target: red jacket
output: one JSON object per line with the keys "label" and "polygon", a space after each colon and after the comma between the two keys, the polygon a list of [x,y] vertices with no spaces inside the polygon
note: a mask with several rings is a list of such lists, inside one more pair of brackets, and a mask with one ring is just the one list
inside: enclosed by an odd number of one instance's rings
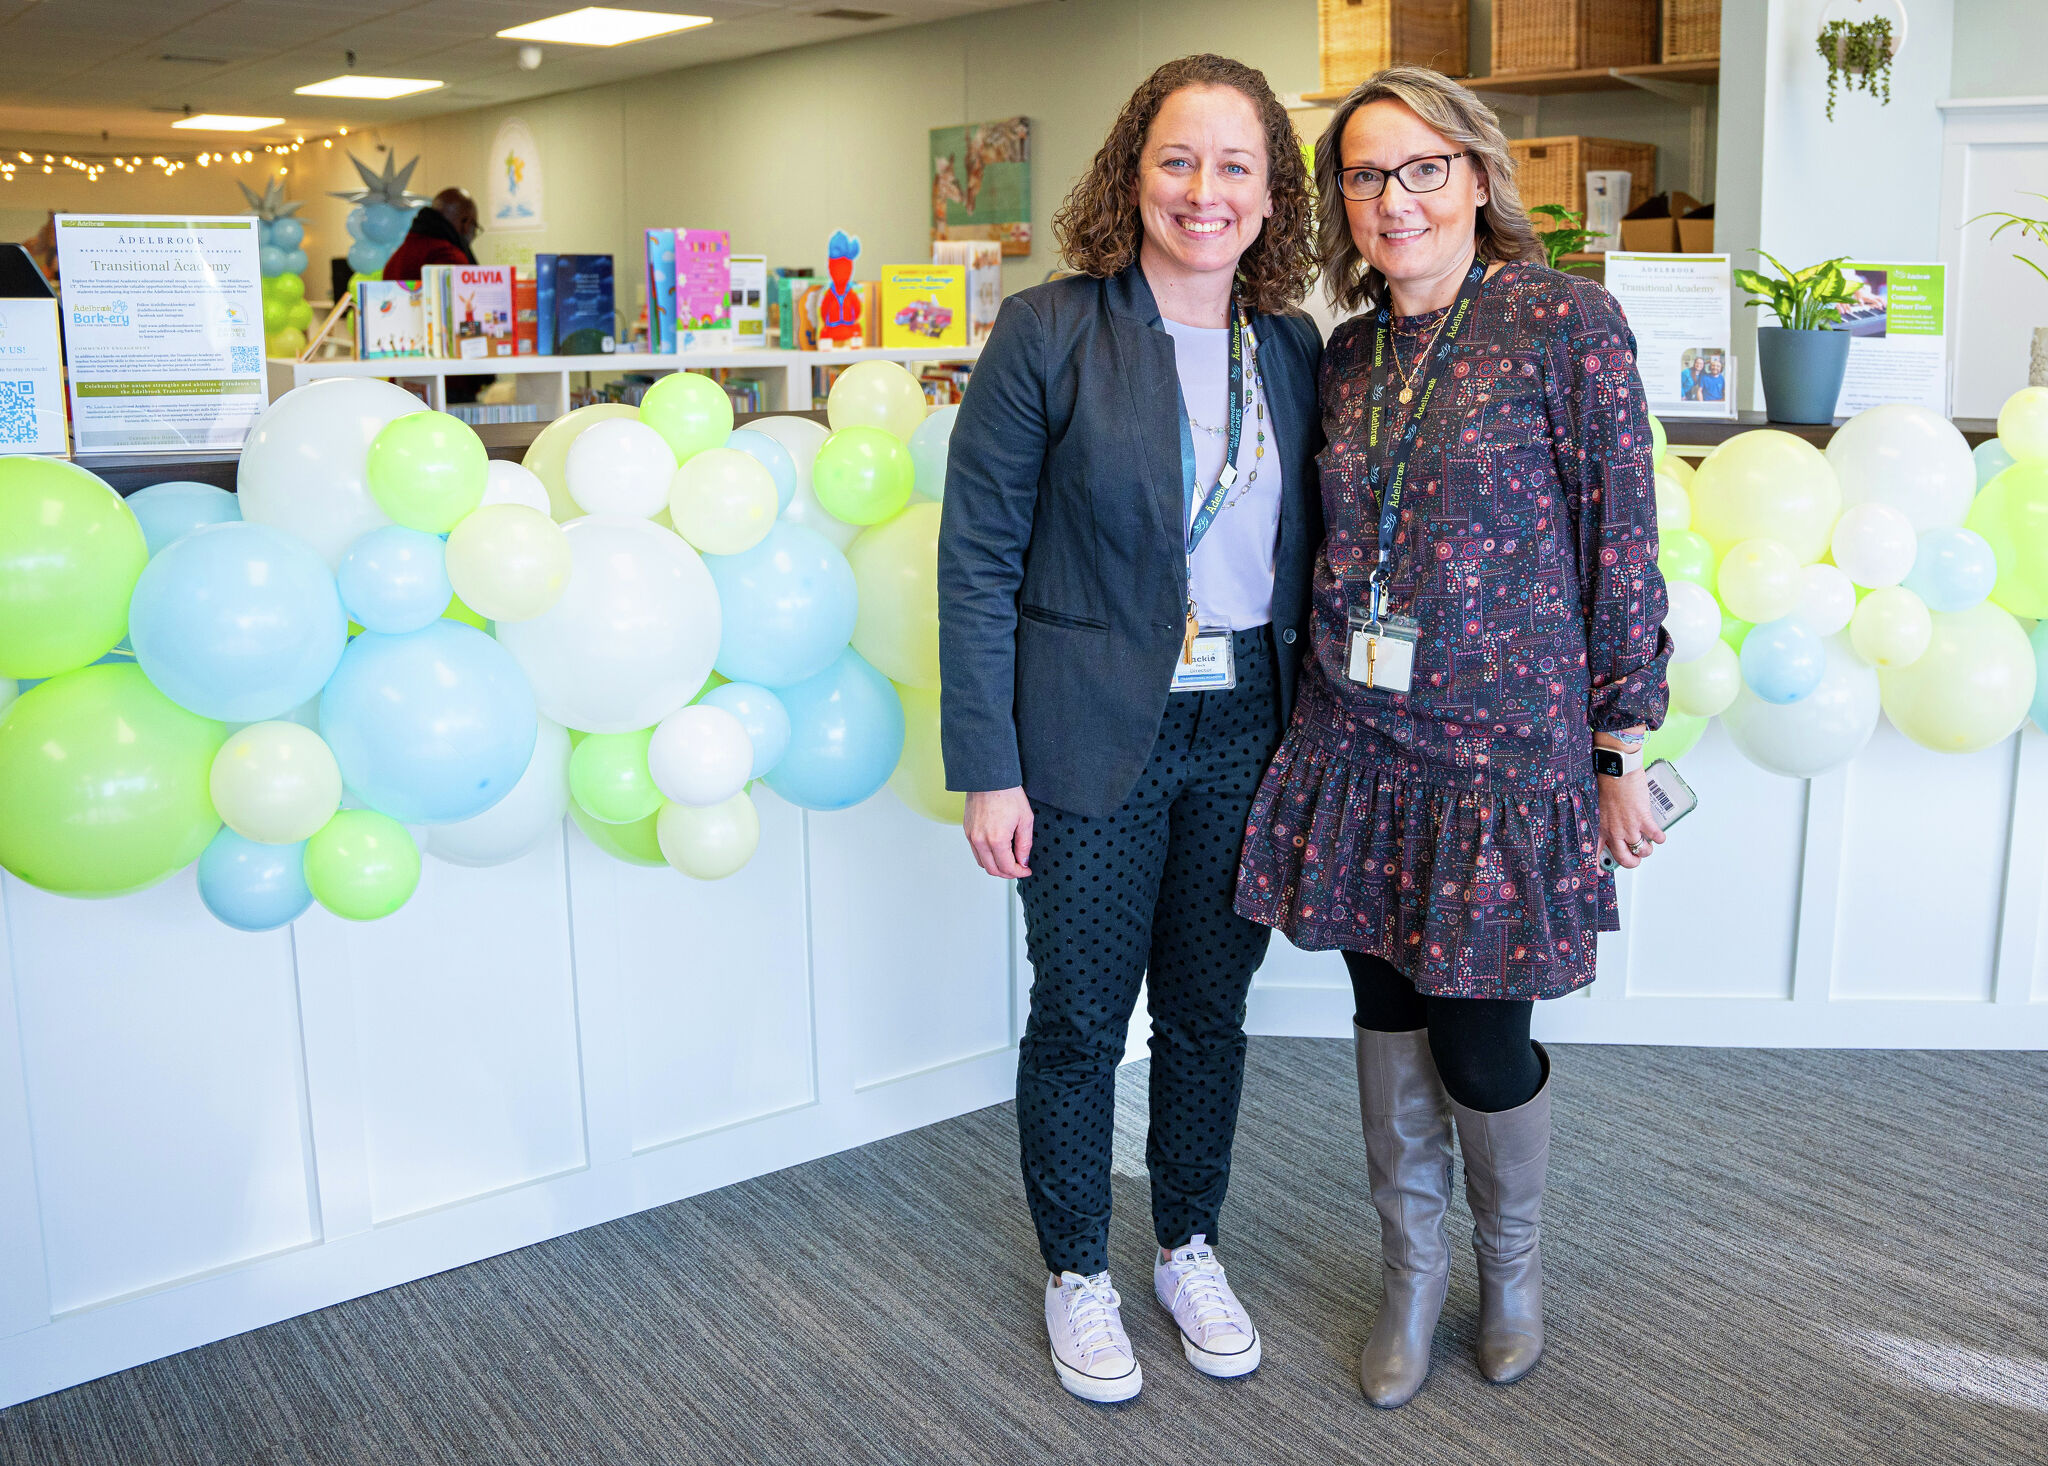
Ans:
{"label": "red jacket", "polygon": [[387,281],[419,281],[423,267],[432,264],[464,265],[476,263],[453,243],[418,232],[412,232],[405,237],[389,258],[382,272],[382,278]]}

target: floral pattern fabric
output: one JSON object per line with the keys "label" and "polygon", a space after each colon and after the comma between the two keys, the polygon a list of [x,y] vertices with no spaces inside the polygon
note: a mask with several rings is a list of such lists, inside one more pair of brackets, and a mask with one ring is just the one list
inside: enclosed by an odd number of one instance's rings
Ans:
{"label": "floral pattern fabric", "polygon": [[[1411,690],[1401,695],[1367,689],[1348,680],[1349,611],[1362,604],[1378,550],[1379,505],[1367,477],[1365,415],[1376,390],[1388,402],[1394,388],[1371,380],[1372,316],[1341,324],[1323,355],[1320,396],[1328,445],[1318,461],[1328,531],[1314,584],[1313,647],[1292,723],[1253,803],[1240,870],[1237,910],[1308,948],[1373,952],[1399,967],[1424,994],[1497,998],[1558,997],[1593,980],[1597,932],[1619,924],[1612,878],[1601,871],[1592,732],[1661,724],[1666,704],[1665,588],[1658,570],[1652,439],[1630,331],[1615,301],[1594,282],[1529,264],[1509,264],[1485,281],[1416,438],[1396,530],[1390,608],[1420,621]],[[1413,366],[1444,312],[1393,321],[1400,362]]]}

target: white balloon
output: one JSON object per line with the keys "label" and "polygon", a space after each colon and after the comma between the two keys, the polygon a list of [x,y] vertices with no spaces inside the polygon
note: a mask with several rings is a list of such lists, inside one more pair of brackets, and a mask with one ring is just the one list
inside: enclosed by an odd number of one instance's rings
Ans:
{"label": "white balloon", "polygon": [[777,441],[790,453],[796,468],[796,488],[792,500],[781,512],[782,519],[800,524],[823,535],[843,551],[862,530],[862,526],[847,523],[826,512],[817,500],[813,485],[812,470],[819,448],[830,434],[825,426],[809,419],[779,416],[747,422],[746,428],[764,433]]}
{"label": "white balloon", "polygon": [[566,458],[565,477],[569,495],[589,514],[649,518],[667,508],[670,484],[678,465],[673,451],[658,431],[637,419],[619,418],[597,422],[580,433],[571,444]]}
{"label": "white balloon", "polygon": [[1792,614],[1818,635],[1831,636],[1844,630],[1848,625],[1856,607],[1856,595],[1854,583],[1838,566],[1817,563],[1801,567],[1798,576],[1798,603]]}
{"label": "white balloon", "polygon": [[914,496],[936,502],[943,501],[951,436],[960,410],[958,404],[951,404],[932,411],[911,434],[908,444],[914,472]]}
{"label": "white balloon", "polygon": [[488,462],[486,488],[479,507],[502,503],[518,504],[552,516],[548,494],[544,483],[536,474],[519,463],[510,460],[493,459]]}
{"label": "white balloon", "polygon": [[1825,454],[1837,472],[1844,510],[1860,504],[1882,504],[1903,512],[1916,531],[1963,523],[1977,490],[1976,466],[1965,438],[1949,420],[1920,405],[1894,404],[1867,409],[1853,417],[1834,433]]}
{"label": "white balloon", "polygon": [[1911,570],[1918,548],[1917,536],[1910,518],[1901,510],[1881,502],[1866,502],[1844,511],[1835,525],[1831,546],[1836,564],[1855,584],[1868,588],[1882,588],[1898,584]]}
{"label": "white balloon", "polygon": [[520,858],[550,836],[558,836],[569,805],[568,763],[571,747],[566,730],[543,716],[539,722],[534,752],[522,777],[496,805],[463,821],[426,827],[425,850],[451,864],[476,867],[498,865]]}
{"label": "white balloon", "polygon": [[1722,713],[1733,700],[1741,683],[1739,661],[1733,649],[1717,637],[1702,656],[1682,663],[1674,662],[1668,673],[1670,704],[1675,710],[1691,716],[1713,717]]}
{"label": "white balloon", "polygon": [[1809,778],[1844,765],[1862,749],[1874,732],[1881,708],[1879,679],[1875,670],[1854,653],[1842,636],[1827,641],[1825,671],[1816,690],[1789,705],[1765,702],[1745,685],[1721,717],[1737,748],[1756,765],[1788,777]]}
{"label": "white balloon", "polygon": [[237,473],[237,492],[243,520],[275,527],[310,544],[335,569],[349,546],[365,532],[393,523],[372,496],[367,480],[368,451],[378,432],[397,418],[428,410],[418,397],[388,382],[369,378],[334,378],[293,389],[268,406],[252,426],[242,448]]}
{"label": "white balloon", "polygon": [[1719,603],[1711,592],[1692,582],[1674,581],[1667,584],[1668,611],[1663,624],[1673,641],[1671,660],[1680,663],[1693,660],[1705,654],[1720,635],[1721,613]]}
{"label": "white balloon", "polygon": [[689,701],[708,677],[718,649],[722,620],[715,586],[698,553],[673,532],[638,517],[588,516],[562,526],[573,551],[568,588],[550,610],[531,620],[499,623],[496,635],[529,674],[542,714],[570,728],[597,733],[629,732],[654,725]]}
{"label": "white balloon", "polygon": [[692,704],[673,713],[656,726],[648,750],[648,765],[653,782],[667,800],[699,808],[721,803],[743,790],[752,770],[753,754],[752,742],[739,719],[722,707]]}

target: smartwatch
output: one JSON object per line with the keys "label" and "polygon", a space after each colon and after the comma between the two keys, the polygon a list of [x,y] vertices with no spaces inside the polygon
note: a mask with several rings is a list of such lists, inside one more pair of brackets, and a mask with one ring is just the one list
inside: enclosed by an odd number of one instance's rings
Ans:
{"label": "smartwatch", "polygon": [[1623,751],[1596,745],[1594,749],[1594,762],[1597,775],[1617,778],[1644,768],[1644,755],[1641,749]]}

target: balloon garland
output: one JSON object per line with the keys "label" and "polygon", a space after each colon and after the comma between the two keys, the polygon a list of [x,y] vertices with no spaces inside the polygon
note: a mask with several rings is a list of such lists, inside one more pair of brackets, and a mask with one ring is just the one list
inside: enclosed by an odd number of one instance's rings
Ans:
{"label": "balloon garland", "polygon": [[334,378],[288,392],[265,411],[246,440],[235,494],[197,483],[160,483],[123,500],[84,468],[51,459],[0,457],[0,866],[41,889],[82,897],[143,889],[196,862],[201,900],[226,925],[256,932],[289,923],[315,902],[346,919],[374,920],[402,908],[420,881],[422,850],[454,865],[489,866],[521,858],[571,818],[608,855],[716,881],[745,866],[760,836],[754,782],[809,810],[846,809],[889,785],[920,815],[958,823],[965,800],[945,790],[938,736],[935,548],[951,408],[929,414],[920,384],[896,363],[860,362],[840,374],[828,401],[829,430],[805,418],[770,418],[736,431],[724,388],[697,373],[661,378],[640,407],[587,407],[547,426],[519,464],[489,461],[474,430],[385,381]]}
{"label": "balloon garland", "polygon": [[306,349],[305,333],[312,325],[312,310],[305,298],[304,274],[309,262],[304,246],[304,221],[295,217],[302,203],[285,201],[281,182],[272,178],[260,196],[245,184],[237,183],[245,199],[258,217],[259,259],[267,356],[295,358]]}

